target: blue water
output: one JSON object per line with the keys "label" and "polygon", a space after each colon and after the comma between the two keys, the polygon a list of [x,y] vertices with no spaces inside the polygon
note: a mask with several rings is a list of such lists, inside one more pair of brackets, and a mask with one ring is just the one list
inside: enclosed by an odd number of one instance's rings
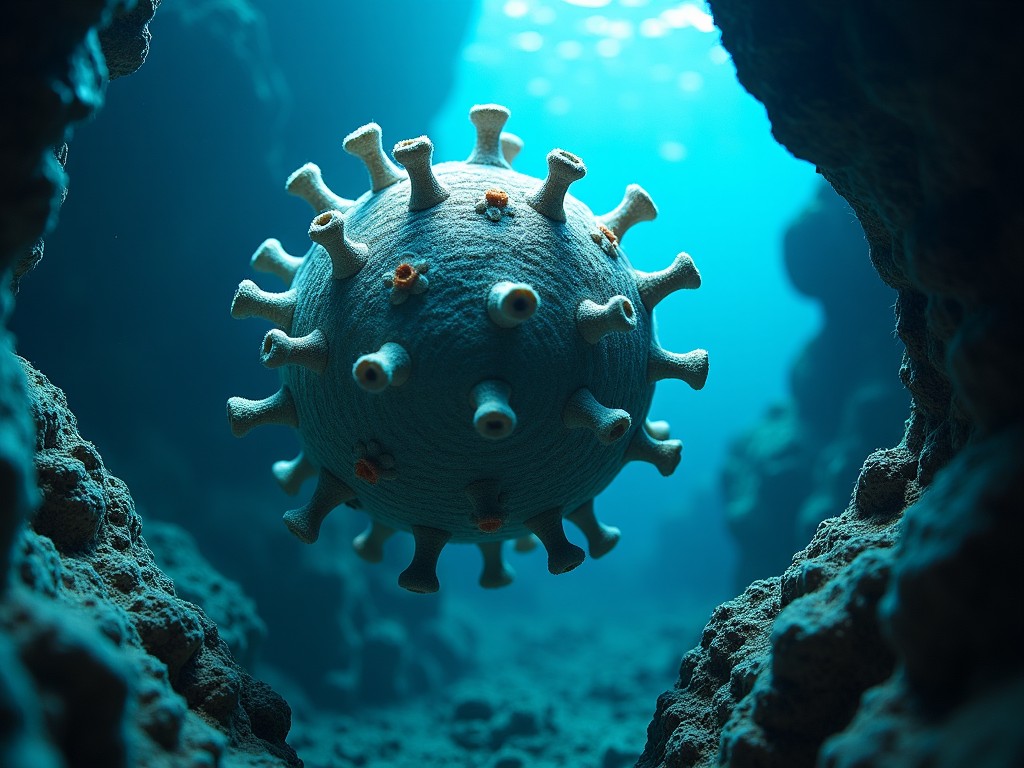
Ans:
{"label": "blue water", "polygon": [[[624,244],[635,267],[647,271],[663,268],[680,249],[692,255],[704,279],[700,290],[673,295],[656,309],[661,346],[679,352],[702,346],[710,351],[711,370],[706,388],[695,393],[680,381],[659,383],[651,417],[668,420],[685,447],[678,472],[665,480],[649,465],[630,463],[598,500],[598,514],[625,531],[615,554],[579,579],[600,582],[602,602],[610,591],[628,603],[639,589],[656,589],[643,566],[659,544],[665,519],[683,516],[684,539],[677,543],[680,575],[693,574],[691,587],[683,577],[673,584],[673,600],[691,590],[697,602],[728,588],[732,554],[718,504],[718,473],[728,442],[760,417],[767,404],[786,398],[789,364],[819,326],[818,308],[792,290],[781,263],[782,232],[811,198],[816,179],[814,169],[773,142],[764,108],[743,89],[703,3],[645,2],[528,2],[485,0],[476,10],[455,69],[454,87],[429,129],[440,157],[463,157],[474,140],[465,105],[480,102],[506,103],[513,112],[508,128],[526,141],[516,169],[543,177],[547,151],[557,145],[583,157],[589,172],[571,191],[599,214],[616,206],[627,183],[640,183],[659,206],[659,218],[631,229]],[[581,598],[575,582],[542,585],[554,602]],[[641,582],[626,575],[640,570]]]}
{"label": "blue water", "polygon": [[[39,269],[25,281],[13,321],[21,352],[66,390],[84,436],[98,445],[111,472],[126,478],[143,513],[179,521],[195,533],[211,562],[244,584],[252,582],[253,557],[243,534],[257,515],[273,520],[292,503],[269,477],[270,462],[295,454],[295,439],[285,429],[267,428],[239,441],[229,435],[223,406],[228,395],[263,396],[276,389],[276,375],[257,365],[260,328],[231,320],[227,310],[237,281],[252,276],[247,258],[265,237],[278,236],[292,252],[303,252],[309,210],[282,190],[285,175],[306,161],[316,161],[336,193],[356,198],[367,186],[363,167],[341,151],[341,137],[371,119],[383,125],[385,145],[426,132],[434,139],[436,160],[464,159],[475,138],[466,114],[474,103],[498,102],[512,109],[508,129],[526,141],[516,169],[543,178],[547,151],[559,146],[583,157],[589,172],[571,191],[599,214],[614,208],[628,182],[640,183],[659,205],[659,218],[630,230],[624,246],[637,269],[660,270],[682,249],[692,255],[704,278],[701,289],[672,295],[656,309],[661,344],[672,351],[708,348],[712,366],[706,389],[696,393],[676,380],[659,383],[651,417],[668,420],[685,447],[678,472],[665,480],[648,464],[630,463],[597,502],[600,517],[624,531],[616,551],[561,578],[548,575],[539,552],[514,560],[518,581],[496,594],[478,588],[479,553],[472,546],[446,548],[439,567],[443,599],[472,607],[479,617],[520,615],[533,624],[562,619],[569,605],[583,623],[599,616],[616,620],[640,604],[668,614],[685,608],[703,612],[730,595],[734,553],[724,527],[718,483],[726,446],[775,402],[785,398],[789,365],[819,325],[818,310],[789,286],[781,261],[782,232],[812,197],[816,173],[773,142],[763,107],[738,85],[733,67],[702,3],[634,0],[505,0],[361,3],[270,0],[248,3],[174,0],[159,11],[150,60],[136,75],[111,83],[105,110],[77,131],[69,152],[70,193]],[[286,594],[259,594],[260,606],[291,599]],[[340,510],[325,525],[348,527]]]}

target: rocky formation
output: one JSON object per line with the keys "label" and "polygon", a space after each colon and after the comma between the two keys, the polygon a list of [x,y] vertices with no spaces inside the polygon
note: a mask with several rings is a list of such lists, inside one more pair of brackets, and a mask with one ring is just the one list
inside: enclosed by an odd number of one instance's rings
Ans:
{"label": "rocky formation", "polygon": [[[94,446],[81,438],[63,395],[42,374],[9,352],[10,338],[4,330],[0,362],[0,764],[15,766],[121,766],[201,764],[301,765],[286,741],[291,711],[278,695],[237,667],[215,624],[197,607],[177,597],[170,579],[157,568],[141,534],[141,521],[124,484],[107,472]],[[138,69],[148,48],[148,22],[159,2],[94,2],[18,4],[4,10],[2,44],[9,61],[2,74],[8,118],[0,124],[0,272],[18,278],[42,257],[42,235],[52,226],[65,190],[63,167],[71,124],[90,115],[102,102],[106,80]],[[13,301],[5,279],[0,300],[4,320]],[[97,31],[113,57],[109,73]]]}
{"label": "rocky formation", "polygon": [[1024,616],[1018,608],[1023,582],[1016,547],[1022,534],[1020,477],[1024,467],[1021,340],[1024,330],[1015,290],[1024,283],[1021,237],[1024,209],[1020,187],[1022,117],[1004,106],[1021,82],[1019,48],[1024,20],[1021,9],[987,1],[973,7],[969,16],[914,0],[856,5],[718,0],[711,5],[743,84],[766,105],[776,138],[797,156],[809,160],[852,206],[867,236],[871,260],[884,282],[897,290],[896,332],[907,348],[900,375],[912,396],[911,416],[900,444],[867,457],[847,511],[825,522],[783,576],[753,583],[742,596],[716,610],[698,647],[686,655],[676,688],[662,695],[638,766],[850,766],[965,765],[1010,766],[1024,761],[1024,737],[1013,722],[1024,692],[1024,661],[1012,650],[1024,635]]}
{"label": "rocky formation", "polygon": [[[223,758],[261,765],[301,765],[293,750],[284,742],[291,722],[288,705],[266,685],[252,678],[236,664],[217,627],[198,606],[178,598],[171,580],[157,567],[142,535],[142,523],[124,483],[108,473],[94,447],[81,438],[62,392],[25,362],[36,435],[36,471],[41,498],[28,527],[19,532],[10,585],[0,607],[0,630],[22,689],[16,703],[33,716],[56,765],[176,765],[189,758],[216,765]],[[13,710],[15,701],[4,701],[0,708]]]}
{"label": "rocky formation", "polygon": [[180,526],[165,522],[147,521],[146,526],[146,540],[160,569],[173,581],[176,592],[182,598],[200,606],[217,626],[220,635],[230,648],[233,658],[247,669],[252,670],[259,648],[267,633],[266,625],[260,617],[255,604],[238,583],[221,575],[202,555],[193,537]]}
{"label": "rocky formation", "polygon": [[740,591],[753,581],[780,572],[811,537],[818,523],[845,506],[865,455],[879,447],[898,443],[909,408],[909,398],[897,374],[902,347],[892,336],[892,304],[896,293],[880,282],[867,257],[867,243],[850,207],[823,181],[813,201],[785,233],[784,254],[788,276],[797,290],[819,302],[823,316],[822,328],[801,353],[790,374],[790,400],[773,405],[759,423],[732,443],[721,477],[728,525],[739,547],[735,584]]}

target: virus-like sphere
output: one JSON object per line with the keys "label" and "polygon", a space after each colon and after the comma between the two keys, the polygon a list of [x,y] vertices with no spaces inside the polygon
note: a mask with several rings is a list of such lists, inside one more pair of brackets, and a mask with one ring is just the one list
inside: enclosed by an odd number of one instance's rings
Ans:
{"label": "virus-like sphere", "polygon": [[631,225],[657,215],[648,194],[631,184],[620,206],[599,218],[566,190],[587,172],[579,157],[558,148],[549,153],[544,181],[513,171],[509,163],[522,146],[516,137],[501,132],[510,112],[499,105],[478,105],[469,114],[478,134],[475,148],[467,161],[432,164],[432,143],[425,135],[394,146],[395,165],[382,150],[380,127],[371,123],[348,135],[343,147],[366,164],[372,188],[355,201],[340,198],[326,187],[315,164],[306,164],[288,178],[287,190],[307,200],[316,213],[307,233],[314,244],[304,257],[291,256],[273,239],[265,241],[252,258],[254,268],[280,276],[289,289],[269,294],[248,280],[241,282],[231,307],[234,318],[262,317],[277,326],[263,338],[262,363],[280,369],[282,388],[264,400],[229,399],[227,416],[239,437],[258,424],[287,424],[297,429],[302,451],[295,459],[274,464],[273,472],[286,492],[296,493],[304,479],[318,478],[309,503],[284,515],[286,526],[303,542],[314,542],[329,511],[345,503],[370,516],[370,527],[353,542],[358,554],[379,562],[386,539],[398,529],[413,533],[416,553],[398,583],[415,592],[437,591],[436,563],[448,541],[477,543],[483,554],[482,586],[503,587],[513,576],[502,555],[503,542],[514,539],[521,550],[537,537],[547,550],[550,572],[564,573],[581,564],[585,554],[563,534],[563,516],[580,528],[594,558],[615,546],[620,532],[597,521],[592,502],[629,460],[649,461],[665,476],[678,465],[681,443],[668,439],[667,424],[646,421],[656,381],[674,377],[699,390],[708,376],[705,350],[676,354],[662,350],[655,339],[652,310],[672,290],[698,287],[701,279],[689,256],[682,253],[661,273],[634,271],[620,244]]}

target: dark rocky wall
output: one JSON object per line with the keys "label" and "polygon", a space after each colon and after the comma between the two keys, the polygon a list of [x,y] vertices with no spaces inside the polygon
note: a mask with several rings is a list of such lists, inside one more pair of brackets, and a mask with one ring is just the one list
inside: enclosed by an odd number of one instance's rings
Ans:
{"label": "dark rocky wall", "polygon": [[[0,706],[0,764],[7,766],[122,766],[242,763],[253,765],[302,765],[285,740],[290,724],[290,709],[278,695],[238,667],[214,624],[200,608],[179,598],[140,535],[141,521],[124,484],[107,472],[94,446],[81,438],[64,397],[40,372],[10,353],[10,337],[4,329],[0,357]],[[150,39],[148,26],[159,0],[144,2],[42,2],[5,7],[0,39],[5,115],[0,125],[0,237],[0,304],[6,321],[17,279],[34,266],[42,255],[42,237],[53,225],[67,185],[62,167],[71,125],[102,105],[107,78],[128,74],[141,67]],[[109,51],[113,67],[108,71],[104,53]]]}
{"label": "dark rocky wall", "polygon": [[900,445],[868,455],[846,512],[825,521],[782,576],[754,582],[743,594],[715,611],[699,646],[685,655],[676,687],[660,697],[639,767],[721,766],[1012,766],[1024,763],[1024,737],[1017,724],[1024,695],[1024,663],[1014,648],[1024,639],[1024,615],[1019,609],[1024,577],[1019,556],[1024,460],[1020,285],[1024,285],[1021,112],[1009,107],[1021,90],[1024,13],[1020,6],[990,1],[964,7],[914,1],[821,4],[812,0],[716,0],[711,6],[743,85],[766,105],[776,138],[797,156],[810,161],[854,209],[867,236],[870,258],[883,281],[897,291],[896,333],[907,348],[900,374],[912,397],[911,417]]}

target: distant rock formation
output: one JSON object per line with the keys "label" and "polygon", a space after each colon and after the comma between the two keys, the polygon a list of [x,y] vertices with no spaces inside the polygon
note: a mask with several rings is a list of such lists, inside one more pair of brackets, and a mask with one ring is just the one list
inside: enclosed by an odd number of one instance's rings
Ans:
{"label": "distant rock formation", "polygon": [[741,592],[750,582],[780,572],[812,536],[818,523],[846,505],[865,455],[878,448],[898,443],[909,408],[909,397],[897,374],[902,347],[892,336],[894,291],[880,282],[867,257],[868,248],[863,233],[849,205],[822,181],[812,202],[785,233],[784,256],[789,278],[799,291],[821,303],[823,327],[802,351],[790,374],[791,400],[773,405],[758,424],[732,443],[721,478],[729,528],[739,547],[735,585]]}

